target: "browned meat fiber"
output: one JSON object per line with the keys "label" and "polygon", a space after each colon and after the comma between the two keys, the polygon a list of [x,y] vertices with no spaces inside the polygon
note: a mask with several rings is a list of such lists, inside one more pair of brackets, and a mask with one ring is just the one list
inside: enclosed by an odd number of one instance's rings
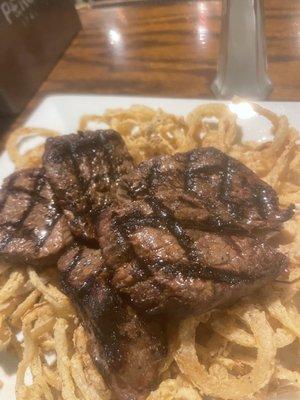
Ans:
{"label": "browned meat fiber", "polygon": [[[281,224],[293,215],[293,207],[284,210],[279,207],[277,196],[273,189],[242,164],[214,148],[203,148],[172,156],[160,156],[147,161],[134,168],[133,162],[121,137],[116,132],[103,130],[47,139],[44,157],[44,168],[19,171],[7,178],[0,193],[0,253],[11,261],[38,265],[53,264],[63,252],[58,262],[63,289],[73,301],[91,338],[90,353],[117,400],[143,400],[158,383],[160,370],[165,360],[168,344],[167,326],[170,319],[177,323],[188,315],[203,313],[216,307],[227,305],[271,281],[288,267],[288,259],[268,242],[269,234],[281,228]],[[77,238],[73,244],[71,232]]]}
{"label": "browned meat fiber", "polygon": [[99,219],[98,231],[100,250],[72,249],[61,261],[63,287],[73,299],[91,334],[93,345],[92,353],[95,361],[117,399],[144,399],[156,383],[166,350],[166,322],[170,319],[178,321],[190,314],[205,312],[213,308],[226,305],[262,286],[273,279],[288,267],[288,259],[266,241],[267,233],[280,229],[281,223],[293,216],[292,206],[286,210],[280,209],[275,191],[242,164],[215,149],[209,148],[171,156],[158,157],[145,162],[111,185],[112,204],[102,209]]}
{"label": "browned meat fiber", "polygon": [[204,312],[214,307],[225,304],[251,292],[282,272],[288,265],[286,257],[267,244],[264,238],[264,233],[280,228],[280,224],[292,216],[292,208],[285,210],[279,209],[277,195],[272,188],[262,181],[251,171],[239,162],[212,148],[206,148],[172,156],[158,157],[143,163],[135,170],[120,181],[115,193],[118,205],[104,212],[99,224],[99,241],[106,264],[111,268],[111,285],[123,295],[139,310],[147,314],[187,315],[187,313]]}
{"label": "browned meat fiber", "polygon": [[0,254],[13,263],[27,264],[40,266],[51,265],[55,265],[59,257],[65,248],[72,240],[72,236],[70,232],[65,218],[58,210],[54,202],[52,190],[46,180],[42,169],[25,169],[14,173],[5,179],[4,183],[0,192]]}
{"label": "browned meat fiber", "polygon": [[92,342],[91,352],[95,362],[113,391],[121,399],[140,399],[146,397],[150,390],[155,388],[158,378],[158,372],[167,352],[167,338],[165,332],[165,324],[160,317],[146,318],[137,312],[128,304],[118,294],[110,285],[109,274],[103,262],[101,251],[78,245],[74,245],[60,260],[58,266],[61,273],[63,289],[71,297],[91,336]]}
{"label": "browned meat fiber", "polygon": [[[158,211],[164,207],[172,213],[175,219],[190,227],[208,231],[237,233],[242,234],[255,234],[279,229],[282,223],[293,216],[293,206],[284,211],[279,208],[276,192],[267,184],[258,178],[256,174],[241,163],[214,148],[201,148],[185,153],[178,154],[174,156],[164,156],[156,157],[143,163],[136,169],[125,177],[118,186],[117,195],[121,204],[139,200],[150,203],[152,208],[158,208]],[[152,199],[160,206],[156,207]]]}
{"label": "browned meat fiber", "polygon": [[55,194],[56,202],[63,211],[68,221],[72,233],[77,237],[89,242],[97,242],[97,236],[94,223],[101,211],[110,201],[109,195],[111,184],[117,181],[119,177],[128,172],[133,168],[132,160],[121,137],[115,132],[111,130],[101,130],[93,132],[86,132],[47,139],[45,148],[44,163],[47,178]]}
{"label": "browned meat fiber", "polygon": [[98,234],[100,249],[94,250],[76,244],[59,262],[64,290],[71,296],[92,338],[92,356],[118,400],[143,400],[156,385],[167,348],[166,322],[170,319],[178,321],[191,313],[200,313],[228,304],[260,287],[280,274],[288,265],[288,259],[267,243],[266,234],[279,229],[282,223],[293,215],[292,206],[286,210],[279,209],[277,196],[273,189],[242,164],[211,147],[173,156],[161,156],[145,162],[122,177],[119,173],[116,179],[111,179],[107,194],[110,199],[98,214]]}

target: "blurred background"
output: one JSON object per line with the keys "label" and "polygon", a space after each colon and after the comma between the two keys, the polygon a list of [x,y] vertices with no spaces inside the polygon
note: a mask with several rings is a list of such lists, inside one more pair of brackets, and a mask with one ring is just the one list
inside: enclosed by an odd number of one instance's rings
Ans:
{"label": "blurred background", "polygon": [[[283,0],[187,0],[181,1],[159,0],[93,0],[89,1],[57,0],[0,0],[0,132],[6,132],[23,122],[45,96],[55,93],[118,94],[170,97],[203,98],[213,98],[218,94],[211,88],[215,78],[226,79],[220,72],[220,53],[229,65],[231,57],[234,66],[250,57],[257,45],[250,51],[238,34],[233,35],[233,40],[223,40],[227,37],[229,26],[222,27],[222,3],[231,4],[238,1],[239,4],[261,5],[265,18],[254,14],[251,22],[259,20],[266,35],[266,54],[268,58],[268,69],[262,74],[273,87],[264,94],[273,100],[300,100],[300,1]],[[229,50],[236,47],[238,42],[244,53],[243,57],[232,56]],[[260,70],[264,70],[264,58],[262,57]],[[240,70],[245,74],[244,68],[240,66]],[[241,29],[240,25],[233,29]]]}

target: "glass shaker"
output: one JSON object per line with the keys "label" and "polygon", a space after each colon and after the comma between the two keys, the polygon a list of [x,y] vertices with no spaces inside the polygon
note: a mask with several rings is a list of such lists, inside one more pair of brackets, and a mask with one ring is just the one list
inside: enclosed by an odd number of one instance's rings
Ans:
{"label": "glass shaker", "polygon": [[235,95],[251,99],[263,99],[267,97],[272,90],[272,84],[267,73],[266,51],[264,29],[264,9],[262,0],[223,0],[222,16],[221,42],[218,66],[217,75],[212,85],[212,90],[216,97],[221,98],[231,98]]}

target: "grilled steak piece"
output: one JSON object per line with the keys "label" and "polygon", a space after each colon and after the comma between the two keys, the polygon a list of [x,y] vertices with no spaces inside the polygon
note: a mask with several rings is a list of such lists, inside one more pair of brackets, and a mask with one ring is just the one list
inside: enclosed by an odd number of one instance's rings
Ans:
{"label": "grilled steak piece", "polygon": [[141,312],[153,315],[157,314],[184,315],[191,313],[201,313],[218,306],[224,305],[250,293],[255,289],[264,285],[282,272],[288,266],[287,258],[260,239],[219,233],[208,232],[188,228],[178,220],[165,207],[152,209],[149,204],[132,204],[124,209],[106,212],[99,225],[100,242],[107,265],[111,268],[111,285],[120,293],[130,299],[131,304]]}
{"label": "grilled steak piece", "polygon": [[[105,211],[99,222],[99,241],[106,264],[112,269],[111,285],[130,300],[133,305],[141,311],[148,314],[175,313],[179,315],[183,313],[204,312],[213,307],[227,303],[250,292],[280,274],[287,266],[287,258],[268,245],[263,239],[263,233],[280,227],[280,223],[288,219],[292,214],[292,209],[284,210],[279,209],[276,193],[244,165],[213,148],[206,148],[172,156],[164,156],[155,158],[143,163],[134,171],[121,179],[116,188],[117,205]],[[261,239],[253,237],[259,233]]]}
{"label": "grilled steak piece", "polygon": [[98,214],[109,201],[109,193],[111,185],[121,176],[133,168],[132,160],[121,137],[115,132],[111,130],[100,130],[93,132],[85,132],[47,139],[45,148],[44,163],[47,178],[55,194],[56,200],[59,206],[63,211],[69,223],[72,233],[82,239],[90,241],[96,241],[96,235],[94,224]]}
{"label": "grilled steak piece", "polygon": [[[166,354],[166,334],[165,321],[175,317],[177,321],[189,314],[205,312],[215,307],[227,304],[263,285],[287,268],[287,258],[264,241],[264,233],[280,228],[280,224],[292,215],[292,209],[280,210],[275,192],[246,167],[219,151],[211,148],[170,156],[157,157],[142,164],[135,170],[120,178],[127,168],[123,168],[117,176],[106,180],[107,184],[96,189],[96,196],[90,194],[82,200],[78,196],[85,196],[86,188],[94,188],[90,179],[82,180],[80,168],[84,163],[86,151],[74,160],[74,155],[80,152],[72,149],[72,136],[61,144],[66,151],[59,150],[50,143],[45,159],[49,177],[62,207],[68,215],[76,216],[75,227],[90,228],[88,237],[96,237],[92,219],[97,216],[100,251],[75,244],[59,261],[63,289],[73,300],[91,336],[93,358],[116,396],[120,400],[144,400],[156,383],[160,368]],[[67,188],[67,202],[63,197],[63,188]],[[68,180],[75,184],[75,192]]]}
{"label": "grilled steak piece", "polygon": [[203,230],[245,233],[257,233],[261,231],[271,231],[279,228],[281,223],[289,219],[293,214],[293,207],[283,210],[279,208],[276,192],[267,184],[258,178],[256,174],[239,162],[214,148],[202,148],[173,156],[163,156],[157,157],[143,163],[132,173],[123,179],[117,191],[117,195],[121,202],[143,199],[147,201],[155,196],[158,201],[172,212],[175,218],[190,227]]}
{"label": "grilled steak piece", "polygon": [[159,318],[154,318],[150,321],[138,314],[132,307],[127,304],[111,286],[109,281],[108,272],[104,266],[100,250],[89,249],[75,244],[59,261],[58,266],[61,273],[62,284],[65,291],[71,297],[79,312],[91,336],[91,352],[96,364],[114,393],[117,399],[124,400],[144,399],[151,389],[155,387],[159,373],[159,369],[166,354],[166,339],[163,324]]}
{"label": "grilled steak piece", "polygon": [[16,172],[6,178],[0,192],[0,255],[12,262],[17,263],[22,263],[39,266],[46,265],[54,265],[59,257],[63,252],[66,246],[73,240],[65,218],[57,209],[53,199],[53,193],[49,185],[45,179],[43,169],[24,169]]}

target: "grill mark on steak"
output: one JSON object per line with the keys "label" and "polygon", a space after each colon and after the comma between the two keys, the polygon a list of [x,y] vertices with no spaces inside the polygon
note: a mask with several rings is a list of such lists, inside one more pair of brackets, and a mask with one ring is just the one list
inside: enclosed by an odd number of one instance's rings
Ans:
{"label": "grill mark on steak", "polygon": [[[216,205],[208,198],[200,194],[196,189],[194,183],[195,178],[199,175],[199,173],[203,175],[215,172],[221,173],[222,178],[219,198],[223,203],[227,203],[229,210],[233,217],[242,216],[243,212],[242,207],[237,208],[236,205],[228,200],[232,179],[231,171],[232,167],[229,161],[226,164],[226,169],[225,173],[220,167],[212,166],[193,168],[189,165],[193,161],[194,155],[191,151],[187,156],[184,174],[184,190],[188,193],[193,193],[201,202],[201,204],[210,214],[208,221],[198,225],[197,228],[205,230],[210,229],[215,230],[215,227],[222,228],[231,227],[230,224],[224,222],[218,214],[216,209]],[[126,187],[128,195],[135,201],[139,195],[150,196],[152,191],[155,180],[161,178],[163,174],[159,170],[158,162],[154,161],[145,178],[145,184],[132,188],[128,186]],[[215,226],[212,229],[210,226],[211,224]]]}
{"label": "grill mark on steak", "polygon": [[[88,182],[87,182],[82,178],[80,170],[76,160],[75,155],[78,157],[76,146],[76,141],[74,146],[74,143],[70,141],[66,141],[67,149],[68,147],[67,152],[70,158],[74,171],[74,175],[77,181],[83,192],[85,194],[88,188]],[[92,204],[91,200],[89,196],[87,196],[86,199],[86,205],[87,211],[85,208],[84,212],[88,212],[93,209],[92,208]]]}
{"label": "grill mark on steak", "polygon": [[154,213],[154,218],[157,218],[159,222],[155,227],[159,227],[159,225],[163,225],[167,228],[169,232],[175,236],[177,240],[180,245],[184,250],[187,257],[189,261],[197,263],[202,263],[202,260],[199,259],[199,254],[196,254],[193,248],[193,244],[189,236],[187,235],[182,226],[174,217],[173,213],[165,206],[154,196],[149,196],[144,199],[150,206]]}
{"label": "grill mark on steak", "polygon": [[230,246],[235,250],[237,254],[242,255],[242,251],[240,247],[238,245],[232,238],[231,236],[226,235],[222,235],[222,237],[226,243]]}
{"label": "grill mark on steak", "polygon": [[122,225],[129,226],[135,229],[139,226],[149,226],[158,228],[162,226],[166,227],[176,238],[181,246],[182,246],[189,260],[193,262],[200,262],[199,257],[193,250],[191,240],[184,230],[182,226],[174,217],[173,213],[154,196],[151,190],[155,179],[159,176],[158,164],[154,162],[153,166],[150,169],[146,179],[146,185],[137,189],[136,191],[128,190],[132,199],[135,199],[137,194],[141,194],[143,192],[146,201],[152,209],[155,214],[149,218],[141,217],[139,222],[137,219],[135,224],[121,222]]}
{"label": "grill mark on steak", "polygon": [[117,292],[110,284],[109,272],[103,263],[101,251],[76,244],[60,258],[58,265],[61,274],[63,289],[71,298],[83,320],[92,341],[91,353],[95,363],[100,370],[109,386],[115,393],[118,399],[143,399],[150,390],[154,389],[158,375],[158,370],[166,355],[166,338],[164,330],[164,324],[160,318],[153,318],[149,320],[137,313]]}
{"label": "grill mark on steak", "polygon": [[[93,334],[95,329],[97,338],[104,345],[105,359],[108,359],[112,368],[117,369],[122,361],[122,354],[117,350],[117,344],[119,339],[116,327],[122,320],[123,316],[120,312],[120,300],[109,286],[107,280],[104,266],[102,262],[101,254],[100,250],[95,250],[76,244],[59,260],[59,267],[61,274],[62,287],[67,294],[71,296],[74,303],[79,309],[84,321]],[[94,272],[87,275],[76,284],[71,280],[70,273],[76,268],[84,269],[85,260],[89,261],[89,252],[94,251],[99,253],[99,258],[96,263]],[[98,276],[98,286],[105,288],[105,295],[101,301],[97,300],[96,296],[90,292],[97,291],[97,285],[95,282]],[[99,318],[99,314],[102,321],[101,327],[94,326],[95,319]],[[74,254],[68,264],[68,253],[77,248],[75,255]]]}
{"label": "grill mark on steak", "polygon": [[[204,231],[209,231],[221,230],[230,233],[248,234],[248,235],[267,232],[279,228],[281,223],[293,216],[293,205],[285,210],[280,209],[275,191],[271,187],[261,180],[248,168],[236,160],[213,148],[203,148],[172,156],[160,156],[141,164],[136,172],[132,173],[124,180],[123,187],[131,199],[135,200],[142,199],[150,192],[162,199],[166,193],[166,203],[170,202],[169,208],[177,206],[177,215],[184,214],[180,206],[186,211],[189,204],[200,211],[199,215],[196,219],[200,222]],[[174,191],[174,197],[171,193],[172,186],[177,187]],[[177,217],[182,220],[187,218]]]}
{"label": "grill mark on steak", "polygon": [[[19,188],[15,188],[12,191],[12,186],[15,180],[16,179],[12,179],[7,186],[7,193],[1,206],[1,211],[5,205],[9,195],[12,193],[16,194],[21,193],[25,193],[30,195],[30,202],[28,206],[20,216],[20,217],[17,221],[5,223],[1,225],[9,228],[13,228],[16,230],[22,231],[22,236],[32,239],[36,241],[35,246],[38,249],[40,245],[42,245],[44,241],[40,239],[39,232],[36,236],[34,233],[34,229],[24,229],[23,225],[26,219],[31,212],[35,204],[39,201],[40,197],[40,193],[46,183],[42,174],[36,181],[33,191],[27,191],[19,190]],[[6,239],[0,243],[0,251],[4,250],[7,245],[14,239],[14,235],[15,231],[8,230]],[[46,224],[45,229],[47,232],[46,238],[50,234],[58,216],[55,208],[55,214],[52,219],[50,215],[49,221],[50,222]],[[48,207],[49,210],[49,204]]]}
{"label": "grill mark on steak", "polygon": [[[53,200],[52,193],[46,180],[42,169],[25,169],[14,173],[5,179],[1,192],[2,199],[0,205],[0,216],[1,220],[0,227],[0,252],[8,261],[44,265],[55,263],[62,250],[70,243],[72,239],[63,216],[59,212]],[[59,230],[55,233],[60,235],[59,240],[51,236],[54,229]],[[31,181],[31,188],[24,187],[29,181]],[[32,222],[37,219],[39,221],[37,226]],[[22,195],[25,206],[21,203]],[[6,213],[12,213],[11,217]]]}
{"label": "grill mark on steak", "polygon": [[100,144],[103,148],[104,149],[103,153],[103,157],[105,158],[106,163],[108,167],[108,178],[110,182],[110,183],[114,183],[119,177],[117,173],[116,174],[115,165],[114,167],[116,160],[115,158],[116,154],[112,154],[111,149],[110,143],[107,135],[103,132],[105,132],[104,130],[99,136],[98,138],[97,138]]}
{"label": "grill mark on steak", "polygon": [[[108,168],[108,172],[106,178],[110,184],[114,183],[117,178],[117,176],[113,162],[113,156],[111,153],[111,146],[109,137],[106,135],[106,131],[99,131],[99,135],[96,137],[96,141],[100,149],[101,147],[102,156]],[[71,161],[74,168],[75,174],[79,184],[85,193],[92,182],[89,181],[85,182],[80,171],[80,169],[76,160],[75,155],[78,157],[79,155],[78,150],[78,146],[77,142],[68,141],[69,148],[69,152]],[[98,207],[93,202],[89,196],[87,196],[87,202],[86,207],[92,218],[96,216],[103,207],[103,206]],[[91,143],[87,143],[85,147],[87,151],[87,157],[91,163],[91,154],[88,153],[93,153],[95,149],[93,147],[89,148]],[[80,133],[84,135],[84,131]],[[83,149],[80,148],[81,153]]]}
{"label": "grill mark on steak", "polygon": [[233,175],[235,171],[235,168],[231,160],[227,158],[224,162],[224,170],[220,171],[221,177],[220,187],[219,194],[219,198],[222,203],[226,205],[227,203],[229,213],[231,214],[233,218],[237,218],[241,219],[245,217],[244,209],[248,206],[242,201],[240,201],[240,204],[237,204],[232,201],[230,197],[230,193],[232,189],[233,179]]}
{"label": "grill mark on steak", "polygon": [[[201,205],[207,210],[209,214],[208,221],[202,225],[204,230],[209,229],[209,225],[213,226],[212,231],[217,228],[224,229],[229,228],[234,231],[235,229],[230,222],[223,221],[221,216],[218,212],[218,208],[214,201],[207,197],[205,193],[200,193],[197,189],[195,183],[195,179],[200,176],[208,176],[213,174],[217,174],[221,177],[219,193],[217,193],[217,197],[227,208],[233,218],[240,218],[244,217],[243,208],[246,204],[235,205],[230,199],[230,191],[232,186],[233,172],[234,169],[230,159],[226,158],[221,166],[209,165],[211,166],[201,166],[196,168],[191,166],[192,162],[197,161],[197,154],[191,152],[187,155],[186,162],[186,170],[184,178],[184,187],[185,191],[194,195],[201,201]],[[240,229],[245,232],[245,229]]]}
{"label": "grill mark on steak", "polygon": [[115,183],[124,173],[128,173],[133,167],[133,161],[127,150],[121,137],[115,132],[111,130],[101,131],[88,131],[56,138],[49,138],[46,142],[44,161],[47,177],[55,194],[56,200],[68,220],[72,232],[76,237],[93,245],[97,244],[97,235],[95,227],[99,215],[102,211],[112,200],[110,194],[111,185]]}
{"label": "grill mark on steak", "polygon": [[[203,259],[198,252],[193,249],[193,242],[184,230],[183,226],[174,216],[171,210],[163,204],[160,200],[156,198],[152,190],[154,181],[159,177],[159,170],[158,165],[155,161],[150,168],[145,180],[146,184],[133,189],[127,186],[127,189],[130,196],[133,200],[139,195],[143,194],[146,202],[153,209],[153,215],[146,217],[137,213],[126,217],[125,219],[116,219],[114,223],[115,231],[119,239],[119,244],[125,244],[128,239],[129,234],[133,232],[140,227],[145,227],[150,226],[154,228],[159,228],[163,227],[173,234],[184,251],[190,263],[190,269],[183,268],[181,265],[166,263],[159,263],[156,266],[174,275],[180,273],[187,277],[199,278],[207,280],[213,279],[217,282],[224,282],[232,284],[254,280],[249,275],[243,274],[228,270],[219,270],[204,263]],[[222,178],[220,196],[223,200],[227,199],[232,179],[231,172],[232,167],[229,160],[226,163],[226,171],[222,174]],[[149,267],[149,262],[138,257],[130,245],[130,250],[132,257],[138,259],[139,266],[148,272],[143,279],[145,279],[151,275]],[[242,253],[240,249],[231,238],[226,238],[227,243],[235,249],[238,253]],[[186,187],[190,191],[193,185],[188,181],[190,178],[185,177]],[[190,176],[191,172],[189,167],[190,157],[188,157],[187,176]],[[196,171],[207,172],[208,168],[201,168]],[[208,207],[211,211],[212,207]]]}
{"label": "grill mark on steak", "polygon": [[[176,307],[185,314],[199,310],[204,311],[214,304],[219,295],[214,295],[213,287],[227,294],[223,300],[247,294],[281,272],[287,266],[287,260],[283,255],[275,251],[262,240],[264,231],[278,229],[279,223],[287,218],[291,211],[279,210],[276,193],[249,170],[237,161],[214,149],[209,148],[171,156],[160,156],[145,162],[119,182],[118,205],[113,207],[99,223],[100,244],[112,273],[111,278],[114,286],[131,301],[134,306],[146,313],[177,313]],[[260,200],[271,210],[263,216],[255,214]],[[261,187],[269,198],[261,200]],[[209,292],[206,301],[201,290]],[[261,236],[261,240],[255,239],[258,232]],[[197,209],[201,218],[197,219]],[[202,219],[201,212],[206,210]],[[256,218],[252,227],[252,218]],[[258,193],[254,200],[253,193]],[[189,215],[189,207],[193,214]],[[181,210],[182,204],[186,210]]]}
{"label": "grill mark on steak", "polygon": [[258,186],[257,188],[252,191],[252,194],[253,198],[257,205],[257,209],[262,218],[266,218],[272,213],[272,209],[274,206],[274,199],[271,198],[270,194],[266,188],[262,186]]}
{"label": "grill mark on steak", "polygon": [[[33,206],[37,203],[37,199],[40,197],[40,193],[45,183],[44,179],[41,174],[37,179],[33,191],[29,192],[30,197],[30,201],[28,206],[20,216],[18,220],[13,222],[7,222],[2,226],[12,227],[16,229],[22,229],[22,226],[25,220],[32,210]],[[1,212],[7,201],[9,194],[10,196],[12,186],[15,182],[15,178],[8,182],[7,188],[7,192],[3,202],[1,205]],[[19,188],[14,188],[14,194],[20,193]],[[13,239],[12,235],[9,235],[8,242]],[[27,229],[24,234],[28,233]]]}
{"label": "grill mark on steak", "polygon": [[[142,253],[135,248],[136,241],[143,240],[144,245],[147,245],[147,239],[142,239],[149,225],[142,228],[139,220],[136,230],[141,239],[137,239],[136,232],[126,229],[124,238],[135,249],[130,258],[116,263],[113,267],[112,281],[117,290],[125,294],[134,306],[149,315],[162,314],[177,316],[187,315],[192,312],[204,312],[219,303],[223,304],[236,298],[247,295],[256,288],[261,286],[282,272],[287,266],[287,260],[285,256],[274,250],[265,243],[252,238],[242,237],[232,237],[228,238],[224,235],[202,233],[195,241],[197,249],[202,256],[202,251],[207,253],[201,262],[190,262],[186,260],[176,260],[179,244],[174,242],[175,247],[170,254],[174,253],[174,257],[169,260],[164,256],[154,259],[157,250],[148,248],[150,259],[146,252],[144,259]],[[155,228],[149,239],[151,243],[157,241],[165,230]],[[215,254],[214,259],[210,264],[210,253]],[[131,261],[132,267],[126,272],[127,266]],[[213,288],[217,288],[217,295],[214,294]],[[203,243],[202,235],[207,237]],[[210,295],[205,295],[207,290]]]}
{"label": "grill mark on steak", "polygon": [[[156,198],[154,196],[145,198],[147,203],[151,206],[154,212],[154,216],[158,218],[160,223],[155,226],[153,227],[159,227],[160,224],[165,224],[164,225],[172,235],[173,234],[179,244],[183,249],[187,257],[188,261],[190,261],[190,269],[183,268],[182,264],[171,263],[163,263],[163,269],[171,273],[175,274],[179,273],[188,278],[189,277],[207,280],[213,280],[217,282],[224,282],[234,284],[243,281],[245,282],[253,280],[250,275],[235,272],[230,270],[219,270],[216,266],[212,267],[209,264],[205,263],[199,252],[196,252],[193,245],[194,243],[185,231],[183,227],[174,217],[173,213]],[[228,244],[236,249],[238,247],[235,243],[232,239],[225,236]],[[238,248],[238,252],[240,253],[240,249]]]}
{"label": "grill mark on steak", "polygon": [[[135,253],[132,245],[127,246],[129,261],[137,260],[140,269],[147,273],[143,275],[145,279],[154,274],[155,270],[161,269],[171,274],[175,275],[180,274],[187,278],[196,278],[206,280],[213,280],[217,282],[222,282],[234,284],[241,282],[253,281],[254,278],[247,274],[239,272],[239,273],[229,270],[218,269],[216,266],[212,267],[204,261],[200,254],[193,249],[193,243],[180,224],[172,218],[166,209],[158,208],[158,201],[152,197],[151,200],[147,199],[152,206],[155,204],[157,214],[146,217],[138,213],[114,220],[113,225],[120,244],[128,243],[129,236],[138,229],[146,227],[161,228],[167,228],[169,232],[175,236],[178,242],[185,252],[189,261],[189,268],[183,267],[183,264],[177,263],[168,263],[163,261],[153,264],[149,260],[141,258]],[[224,235],[226,242],[241,254],[241,250],[230,237],[229,239]]]}

